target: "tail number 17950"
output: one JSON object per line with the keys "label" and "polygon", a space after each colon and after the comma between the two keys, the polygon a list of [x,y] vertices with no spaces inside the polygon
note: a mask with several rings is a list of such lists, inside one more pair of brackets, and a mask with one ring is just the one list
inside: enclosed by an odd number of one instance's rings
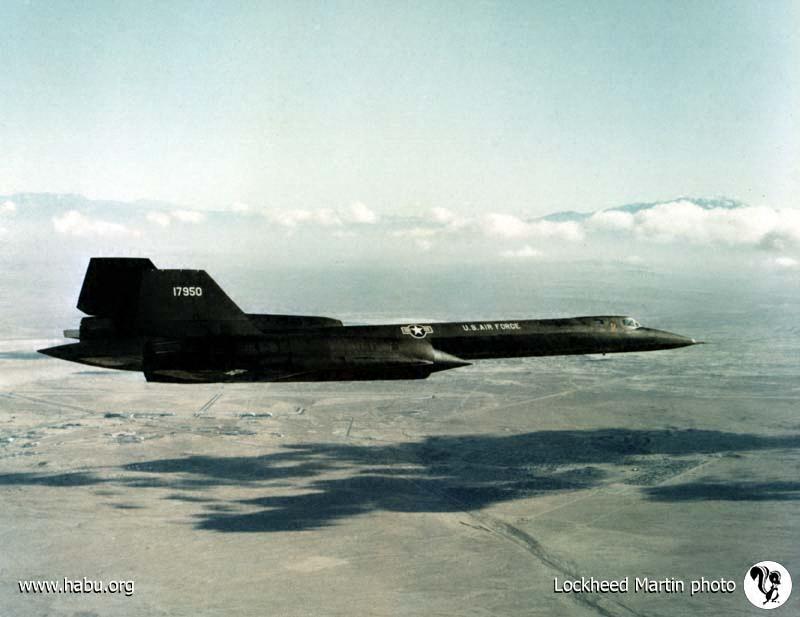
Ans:
{"label": "tail number 17950", "polygon": [[194,296],[198,297],[203,295],[203,291],[202,287],[196,286],[173,286],[173,296]]}

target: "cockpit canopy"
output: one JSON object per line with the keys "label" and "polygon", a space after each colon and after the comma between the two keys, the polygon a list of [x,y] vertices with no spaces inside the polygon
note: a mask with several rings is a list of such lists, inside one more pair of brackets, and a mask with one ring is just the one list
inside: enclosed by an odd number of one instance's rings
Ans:
{"label": "cockpit canopy", "polygon": [[640,328],[641,324],[636,320],[630,317],[625,317],[621,320],[623,326],[633,329]]}

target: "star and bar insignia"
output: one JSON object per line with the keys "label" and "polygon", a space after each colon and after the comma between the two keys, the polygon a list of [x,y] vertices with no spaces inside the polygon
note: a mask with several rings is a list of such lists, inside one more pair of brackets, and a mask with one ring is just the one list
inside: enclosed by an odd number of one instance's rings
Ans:
{"label": "star and bar insignia", "polygon": [[425,338],[429,334],[433,333],[433,328],[428,325],[424,325],[413,324],[401,327],[401,333],[420,339]]}

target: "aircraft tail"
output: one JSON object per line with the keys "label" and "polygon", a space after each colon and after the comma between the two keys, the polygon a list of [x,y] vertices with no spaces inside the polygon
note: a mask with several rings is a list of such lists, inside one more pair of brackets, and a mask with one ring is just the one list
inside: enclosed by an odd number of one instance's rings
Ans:
{"label": "aircraft tail", "polygon": [[173,337],[230,335],[257,335],[259,331],[241,310],[204,270],[163,270],[156,268],[149,259],[131,258],[91,258],[79,297],[78,308],[94,318],[81,321],[81,340],[95,328],[105,332],[110,324],[118,334]]}
{"label": "aircraft tail", "polygon": [[80,293],[77,308],[88,315],[109,319],[120,325],[132,326],[137,314],[141,284],[145,273],[156,270],[155,265],[147,258],[92,258],[89,263]]}

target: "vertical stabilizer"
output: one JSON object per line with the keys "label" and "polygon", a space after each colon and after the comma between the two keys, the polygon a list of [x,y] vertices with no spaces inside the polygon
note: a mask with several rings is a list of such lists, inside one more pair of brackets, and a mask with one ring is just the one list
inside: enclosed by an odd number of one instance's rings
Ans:
{"label": "vertical stabilizer", "polygon": [[241,310],[204,270],[152,270],[143,275],[138,304],[137,330],[146,335],[170,337],[231,335],[260,335],[259,331]]}
{"label": "vertical stabilizer", "polygon": [[84,279],[79,298],[77,308],[88,315],[109,318],[117,322],[132,323],[136,313],[142,279],[145,273],[156,270],[154,264],[147,258],[91,258]]}
{"label": "vertical stabilizer", "polygon": [[261,332],[205,271],[197,270],[159,269],[147,258],[91,258],[78,301],[78,308],[94,318],[82,320],[80,338],[117,335],[172,337],[232,335],[257,335]]}

